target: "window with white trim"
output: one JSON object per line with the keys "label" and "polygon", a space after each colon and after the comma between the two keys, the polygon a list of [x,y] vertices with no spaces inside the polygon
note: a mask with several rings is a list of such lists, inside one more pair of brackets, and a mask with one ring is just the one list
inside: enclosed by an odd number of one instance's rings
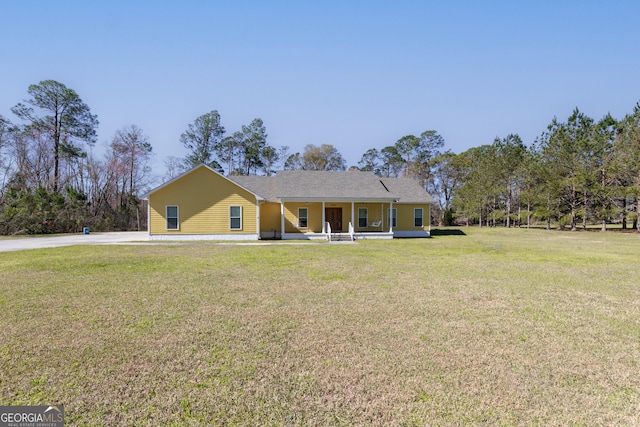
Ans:
{"label": "window with white trim", "polygon": [[308,208],[304,207],[306,208],[298,208],[298,228],[307,228],[308,226]]}
{"label": "window with white trim", "polygon": [[230,229],[233,230],[241,230],[242,228],[242,206],[230,206]]}
{"label": "window with white trim", "polygon": [[368,219],[368,209],[366,208],[359,208],[358,211],[358,227],[361,228],[365,228],[367,227]]}
{"label": "window with white trim", "polygon": [[177,205],[166,205],[166,230],[179,230],[179,210]]}
{"label": "window with white trim", "polygon": [[414,208],[414,226],[417,227],[423,227],[423,208]]}
{"label": "window with white trim", "polygon": [[396,227],[397,227],[397,208],[391,208],[393,209],[388,209],[388,213],[387,211],[389,223],[389,228]]}

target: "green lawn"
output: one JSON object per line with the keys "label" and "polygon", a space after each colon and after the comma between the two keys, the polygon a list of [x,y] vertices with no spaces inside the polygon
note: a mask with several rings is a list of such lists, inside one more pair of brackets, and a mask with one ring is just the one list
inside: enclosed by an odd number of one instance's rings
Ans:
{"label": "green lawn", "polygon": [[309,244],[305,245],[233,246],[202,243],[173,245],[72,247],[0,254],[0,405],[64,403],[67,425],[636,425],[640,424],[640,237],[635,234],[463,228],[428,239],[364,241],[354,245]]}

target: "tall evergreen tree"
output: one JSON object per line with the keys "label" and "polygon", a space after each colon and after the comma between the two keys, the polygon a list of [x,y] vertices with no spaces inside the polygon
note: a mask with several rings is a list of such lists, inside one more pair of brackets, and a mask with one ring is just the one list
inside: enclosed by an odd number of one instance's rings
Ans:
{"label": "tall evergreen tree", "polygon": [[418,142],[414,148],[415,155],[413,163],[406,166],[411,169],[409,175],[414,176],[420,183],[425,190],[431,186],[434,178],[433,175],[434,160],[440,153],[440,149],[444,147],[445,142],[443,137],[434,130],[428,130],[421,134]]}
{"label": "tall evergreen tree", "polygon": [[93,145],[96,140],[96,130],[98,126],[97,116],[91,114],[90,108],[81,100],[77,93],[63,84],[53,80],[45,80],[38,84],[30,85],[28,91],[31,98],[13,107],[12,112],[21,119],[27,121],[29,126],[47,134],[51,142],[54,161],[53,191],[57,192],[59,188],[60,174],[60,158],[64,156],[77,157],[83,153],[82,148],[75,144],[82,143]]}
{"label": "tall evergreen tree", "polygon": [[380,150],[380,175],[387,177],[398,177],[402,171],[405,165],[405,161],[395,145],[385,147]]}
{"label": "tall evergreen tree", "polygon": [[267,145],[267,136],[266,129],[263,122],[260,118],[256,118],[248,125],[242,127],[241,153],[242,157],[242,173],[245,175],[249,175],[256,174],[258,169],[263,167],[263,159],[262,155],[264,149]]}
{"label": "tall evergreen tree", "polygon": [[577,230],[577,218],[579,214],[586,215],[585,210],[580,211],[581,207],[585,208],[585,191],[589,184],[589,175],[586,166],[590,152],[593,128],[593,120],[582,113],[576,108],[565,124],[554,118],[547,131],[541,136],[540,145],[542,159],[546,174],[549,178],[546,184],[548,193],[550,197],[550,208],[555,210],[561,225],[565,223],[569,224],[572,231]]}
{"label": "tall evergreen tree", "polygon": [[526,148],[518,134],[510,134],[502,139],[496,138],[493,145],[494,151],[494,159],[491,161],[492,175],[496,177],[497,191],[505,211],[505,226],[511,227],[511,217],[515,204],[519,202],[517,198],[520,186],[521,170],[522,164],[525,158]]}
{"label": "tall evergreen tree", "polygon": [[484,145],[472,148],[460,154],[460,167],[463,183],[456,192],[453,205],[458,215],[465,218],[469,221],[478,220],[479,225],[483,226],[483,220],[489,224],[491,212],[493,215],[491,219],[496,220],[496,216],[493,212],[497,195],[497,180],[493,166],[495,159],[495,147],[491,145]]}
{"label": "tall evergreen tree", "polygon": [[191,168],[203,163],[217,170],[221,170],[219,163],[214,159],[215,149],[222,139],[225,132],[225,128],[221,124],[219,113],[215,109],[213,111],[198,117],[193,124],[189,124],[187,130],[181,135],[180,140],[183,145],[189,150],[189,154],[185,158],[185,164],[187,168]]}
{"label": "tall evergreen tree", "polygon": [[378,150],[374,148],[370,148],[362,156],[358,164],[360,170],[373,172],[380,175],[380,154]]}
{"label": "tall evergreen tree", "polygon": [[[614,141],[616,132],[617,122],[609,113],[608,114],[594,125],[590,154],[587,160],[590,174],[589,187],[584,189],[583,193],[591,193],[590,198],[593,218],[600,221],[602,231],[606,231],[607,223],[618,213],[615,206],[617,177],[615,176],[614,155]],[[585,215],[585,225],[588,216]]]}
{"label": "tall evergreen tree", "polygon": [[618,132],[614,141],[614,149],[615,155],[613,166],[619,188],[618,192],[625,202],[630,198],[635,204],[637,212],[632,216],[638,231],[640,234],[640,125],[640,102],[635,107],[633,113],[626,115],[624,119],[619,122],[618,127]]}

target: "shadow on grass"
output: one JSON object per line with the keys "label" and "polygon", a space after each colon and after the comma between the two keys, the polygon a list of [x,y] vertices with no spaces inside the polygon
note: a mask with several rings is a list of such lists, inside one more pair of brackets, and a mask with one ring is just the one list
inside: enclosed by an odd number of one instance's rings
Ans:
{"label": "shadow on grass", "polygon": [[450,236],[466,236],[466,235],[462,230],[458,229],[432,229],[431,232],[431,237]]}

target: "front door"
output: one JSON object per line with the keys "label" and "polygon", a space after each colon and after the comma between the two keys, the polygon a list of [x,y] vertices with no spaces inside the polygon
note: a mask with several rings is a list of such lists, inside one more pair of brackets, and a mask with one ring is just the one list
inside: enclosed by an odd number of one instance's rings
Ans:
{"label": "front door", "polygon": [[330,224],[332,232],[342,232],[342,208],[325,208],[325,220]]}

